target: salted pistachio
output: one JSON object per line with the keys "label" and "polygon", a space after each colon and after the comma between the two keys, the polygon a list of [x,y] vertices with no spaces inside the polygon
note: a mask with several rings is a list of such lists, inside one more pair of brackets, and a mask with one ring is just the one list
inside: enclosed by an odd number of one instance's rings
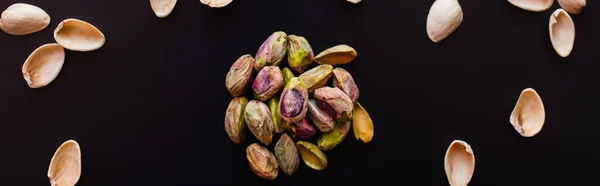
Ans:
{"label": "salted pistachio", "polygon": [[361,140],[365,143],[367,143],[371,141],[374,135],[374,128],[373,123],[370,116],[366,110],[359,102],[355,102],[354,104],[353,117],[353,126],[354,136],[355,136],[357,140]]}
{"label": "salted pistachio", "polygon": [[341,65],[350,63],[351,62],[357,57],[357,53],[354,48],[351,47],[345,44],[342,44],[329,48],[322,52],[317,55],[314,60],[319,64]]}
{"label": "salted pistachio", "polygon": [[309,43],[304,37],[300,36],[292,35],[288,35],[287,40],[288,40],[287,51],[288,54],[287,57],[289,67],[294,71],[298,73],[303,73],[307,67],[311,65],[314,59],[314,54],[312,49]]}
{"label": "salted pistachio", "polygon": [[356,4],[362,1],[363,0],[348,0],[346,1],[354,4]]}
{"label": "salted pistachio", "polygon": [[296,144],[299,152],[305,164],[311,168],[317,170],[322,170],[326,168],[327,164],[327,158],[325,154],[315,145],[307,141],[298,141]]}
{"label": "salted pistachio", "polygon": [[234,97],[238,97],[244,94],[245,90],[248,88],[251,83],[251,79],[254,71],[253,72],[254,59],[251,55],[245,54],[240,57],[234,62],[226,76],[226,88]]}
{"label": "salted pistachio", "polygon": [[258,176],[264,179],[269,180],[274,180],[278,175],[279,168],[275,156],[265,147],[258,143],[253,143],[246,148],[246,157],[253,172]]}
{"label": "salted pistachio", "polygon": [[334,129],[335,123],[336,125],[336,120],[331,117],[327,112],[318,107],[317,101],[313,99],[309,99],[308,109],[308,113],[309,117],[314,124],[318,130],[324,133],[329,132]]}
{"label": "salted pistachio", "polygon": [[278,163],[279,167],[285,175],[291,175],[297,170],[299,163],[299,154],[295,144],[288,134],[283,133],[274,148],[274,153]]}
{"label": "salted pistachio", "polygon": [[568,57],[573,49],[575,38],[575,26],[573,21],[570,16],[565,10],[561,9],[557,9],[550,17],[549,27],[550,39],[553,47],[558,54],[562,57]]}
{"label": "salted pistachio", "polygon": [[284,88],[281,94],[278,111],[283,120],[289,123],[297,123],[301,121],[306,116],[308,108],[308,94],[307,89],[305,85],[300,78],[295,77],[290,80]]}
{"label": "salted pistachio", "polygon": [[61,70],[64,63],[65,57],[65,53],[63,47],[55,43],[43,45],[34,50],[26,60],[22,67],[22,73],[25,80],[30,88],[38,88],[43,87],[47,85],[53,81],[58,75]]}
{"label": "salted pistachio", "polygon": [[335,88],[329,87],[323,87],[315,90],[314,97],[317,101],[318,106],[322,109],[326,111],[329,115],[338,120],[338,122],[342,123],[352,119],[353,115],[352,111],[354,106],[352,100],[340,89],[336,87]]}
{"label": "salted pistachio", "polygon": [[272,120],[274,125],[274,132],[279,134],[284,132],[283,120],[282,119],[278,112],[279,98],[276,96],[275,96],[271,98],[268,103]]}
{"label": "salted pistachio", "polygon": [[452,33],[459,27],[463,20],[463,14],[462,9],[460,5],[457,0],[436,0],[432,5],[429,11],[427,18],[427,22],[426,26],[427,32],[429,39],[435,43],[437,43],[441,41],[447,37]]}
{"label": "salted pistachio", "polygon": [[166,17],[171,13],[174,8],[176,4],[177,0],[150,0],[150,4],[153,11],[158,18],[162,18]]}
{"label": "salted pistachio", "polygon": [[236,97],[231,100],[227,108],[224,122],[225,126],[225,130],[229,137],[234,143],[238,144],[245,140],[245,128],[246,126],[244,116],[245,108],[248,102],[248,100],[244,97]]}
{"label": "salted pistachio", "polygon": [[338,146],[345,138],[347,135],[349,131],[351,123],[350,121],[347,122],[338,124],[332,131],[325,133],[321,135],[317,142],[318,148],[324,151],[326,151],[331,150]]}
{"label": "salted pistachio", "polygon": [[282,69],[283,83],[284,81],[283,86],[285,87],[290,80],[295,77],[295,76],[291,70],[287,67],[286,67]]}
{"label": "salted pistachio", "polygon": [[232,2],[232,0],[200,0],[201,3],[206,5],[212,8],[221,8],[226,6]]}
{"label": "salted pistachio", "polygon": [[246,106],[244,116],[245,122],[252,134],[263,144],[268,145],[272,142],[274,127],[269,108],[265,103],[254,100],[250,100]]}
{"label": "salted pistachio", "polygon": [[308,93],[311,94],[313,93],[315,89],[323,87],[327,82],[330,78],[332,76],[333,66],[328,64],[324,64],[315,67],[299,75],[299,77],[305,84],[308,88]]}
{"label": "salted pistachio", "polygon": [[10,6],[2,12],[0,19],[0,29],[9,34],[14,35],[24,35],[33,33],[42,30],[48,26],[51,20],[49,15],[45,11],[38,7],[30,4],[22,3],[15,3]]}
{"label": "salted pistachio", "polygon": [[358,100],[360,93],[358,88],[353,78],[349,72],[342,68],[338,67],[333,70],[333,85],[341,90],[348,95],[349,98],[354,102],[358,101]]}
{"label": "salted pistachio", "polygon": [[522,91],[516,104],[510,116],[510,122],[519,134],[524,137],[531,137],[535,135],[540,132],[544,124],[545,120],[545,110],[544,105],[539,95],[533,88],[527,88]]}
{"label": "salted pistachio", "polygon": [[78,181],[81,175],[81,152],[79,144],[74,140],[68,140],[63,142],[60,146],[55,152],[51,160],[48,171],[47,176],[49,178],[51,186],[74,186]]}
{"label": "salted pistachio", "polygon": [[454,140],[447,149],[446,154],[444,160],[444,165],[447,178],[451,186],[467,186],[471,179],[474,172],[475,164],[475,159],[473,151],[470,145],[464,141],[460,140]]}
{"label": "salted pistachio", "polygon": [[537,12],[541,12],[546,10],[550,8],[553,4],[553,0],[508,0],[508,2],[517,7],[528,11]]}
{"label": "salted pistachio", "polygon": [[256,61],[255,68],[258,72],[265,66],[277,66],[280,64],[286,53],[287,37],[286,33],[282,31],[276,31],[269,36],[262,44],[256,54]]}
{"label": "salted pistachio", "polygon": [[266,101],[275,95],[283,86],[283,77],[280,69],[276,66],[266,66],[260,70],[255,79],[252,86],[253,92],[256,99],[260,101]]}
{"label": "salted pistachio", "polygon": [[571,14],[578,14],[582,12],[582,11],[585,7],[587,3],[586,0],[558,0],[559,5],[566,11]]}
{"label": "salted pistachio", "polygon": [[100,48],[104,45],[105,41],[105,36],[101,31],[91,24],[87,22],[77,19],[72,18],[68,18],[59,23],[57,27],[54,32],[54,37],[58,44],[67,49],[75,51],[79,51],[83,52],[88,51],[92,51]]}

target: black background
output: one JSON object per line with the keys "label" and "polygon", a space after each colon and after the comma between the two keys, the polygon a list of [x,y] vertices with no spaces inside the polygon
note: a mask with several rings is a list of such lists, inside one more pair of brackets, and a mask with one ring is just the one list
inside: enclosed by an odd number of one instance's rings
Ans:
{"label": "black background", "polygon": [[[64,140],[75,139],[81,144],[83,168],[79,185],[245,185],[369,184],[373,183],[399,185],[448,185],[443,166],[444,153],[453,139],[463,139],[471,145],[476,157],[475,173],[469,185],[598,185],[597,170],[599,164],[597,106],[600,102],[598,84],[597,48],[599,8],[592,0],[581,14],[572,16],[577,30],[574,50],[567,59],[560,58],[550,44],[548,26],[549,16],[559,6],[557,2],[547,11],[535,13],[520,9],[503,0],[460,0],[465,19],[455,33],[436,45],[427,38],[425,23],[432,0],[403,1],[399,0],[366,0],[356,5],[340,0],[236,0],[225,8],[212,9],[196,0],[180,0],[169,17],[160,20],[153,14],[148,1],[105,0],[101,1],[59,0],[21,0],[43,8],[52,18],[50,26],[41,32],[17,37],[0,32],[0,110],[0,163],[3,185],[48,185],[47,168],[53,153]],[[313,171],[302,162],[293,177],[281,175],[274,181],[264,181],[253,174],[245,158],[245,147],[256,140],[252,137],[240,145],[233,144],[224,132],[223,121],[226,108],[232,97],[225,88],[225,76],[233,62],[244,53],[254,55],[267,36],[278,30],[306,37],[316,53],[338,44],[348,44],[358,51],[357,60],[343,67],[352,73],[361,91],[360,103],[368,110],[375,124],[375,137],[371,143],[363,144],[351,135],[337,148],[327,153],[330,163],[324,171]],[[65,64],[59,76],[47,87],[33,90],[27,86],[21,74],[22,63],[32,51],[43,44],[55,42],[52,33],[60,21],[71,16],[96,25],[106,36],[106,44],[98,50],[90,52],[67,51]],[[533,138],[522,138],[509,124],[509,116],[521,91],[528,87],[536,89],[544,101],[547,116],[543,130]],[[17,0],[3,0],[0,6],[6,8]]]}

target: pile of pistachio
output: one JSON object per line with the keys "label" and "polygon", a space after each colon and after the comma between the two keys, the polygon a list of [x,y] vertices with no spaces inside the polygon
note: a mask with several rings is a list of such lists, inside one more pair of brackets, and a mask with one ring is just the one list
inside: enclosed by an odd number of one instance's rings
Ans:
{"label": "pile of pistachio", "polygon": [[[280,30],[272,34],[263,42],[254,58],[248,54],[243,55],[234,62],[226,76],[226,87],[233,97],[226,111],[224,124],[226,133],[234,143],[239,144],[246,138],[246,126],[252,134],[261,143],[253,143],[246,148],[246,157],[253,172],[263,179],[272,180],[276,178],[280,169],[285,175],[291,175],[297,170],[300,157],[311,169],[322,170],[328,165],[325,151],[332,150],[344,140],[352,125],[355,138],[367,143],[372,140],[374,133],[373,124],[367,110],[358,102],[359,90],[351,74],[343,68],[334,66],[348,64],[356,58],[357,52],[348,45],[338,45],[328,49],[315,56],[309,42],[302,36],[288,35]],[[266,147],[273,143],[276,134],[281,134],[273,149],[274,154]],[[287,53],[288,67],[279,67]],[[249,101],[244,95],[251,88],[253,99]],[[333,86],[327,85],[328,81],[333,76]],[[314,62],[319,63],[316,67],[308,69]]]}

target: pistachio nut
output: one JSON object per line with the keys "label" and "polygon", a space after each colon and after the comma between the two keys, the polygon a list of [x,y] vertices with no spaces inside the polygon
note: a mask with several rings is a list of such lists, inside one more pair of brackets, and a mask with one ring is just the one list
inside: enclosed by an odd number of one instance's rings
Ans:
{"label": "pistachio nut", "polygon": [[571,14],[577,14],[581,13],[584,7],[585,7],[587,3],[586,1],[588,0],[558,0],[559,5],[566,11]]}
{"label": "pistachio nut", "polygon": [[274,180],[278,175],[279,168],[275,156],[265,147],[258,143],[253,143],[246,148],[246,157],[252,170],[255,174],[263,179],[270,180]]}
{"label": "pistachio nut", "polygon": [[288,54],[287,57],[289,67],[294,71],[298,73],[303,73],[309,65],[311,65],[314,59],[314,54],[312,49],[309,43],[304,37],[300,36],[292,35],[288,35],[287,40],[288,40],[287,51]]}
{"label": "pistachio nut", "polygon": [[226,76],[226,88],[234,97],[238,97],[244,94],[245,90],[248,88],[251,83],[251,79],[254,71],[253,72],[254,59],[251,55],[245,54],[240,57],[234,62]]}
{"label": "pistachio nut", "polygon": [[232,2],[232,0],[200,0],[201,3],[206,5],[212,8],[221,8],[226,6]]}
{"label": "pistachio nut", "polygon": [[45,11],[38,7],[30,4],[22,3],[15,3],[10,6],[2,12],[0,19],[0,29],[9,34],[14,35],[24,35],[36,32],[42,30],[48,26],[51,20],[49,15]]}
{"label": "pistachio nut", "polygon": [[519,134],[524,137],[531,137],[535,135],[540,132],[544,124],[545,120],[545,110],[544,105],[539,95],[533,88],[527,88],[522,91],[516,104],[510,116],[510,122]]}
{"label": "pistachio nut", "polygon": [[451,186],[467,186],[471,179],[474,172],[475,164],[475,160],[473,151],[470,146],[465,141],[459,140],[454,140],[447,149],[446,154],[444,160],[444,165],[447,178]]}
{"label": "pistachio nut", "polygon": [[346,1],[354,4],[356,4],[362,1],[363,0],[348,0]]}
{"label": "pistachio nut", "polygon": [[246,126],[244,116],[245,108],[248,102],[248,100],[244,97],[236,97],[231,100],[226,111],[225,120],[224,125],[225,123],[225,130],[229,137],[234,143],[238,144],[242,142],[245,138],[245,128]]}
{"label": "pistachio nut", "polygon": [[283,86],[285,87],[290,80],[295,77],[295,76],[291,70],[287,67],[286,67],[282,69],[283,83],[284,81]]}
{"label": "pistachio nut", "polygon": [[293,133],[292,134],[295,139],[304,140],[308,140],[313,137],[316,133],[316,132],[310,119],[304,118],[299,123],[295,124],[295,132]]}
{"label": "pistachio nut", "polygon": [[75,185],[78,181],[81,175],[81,152],[79,144],[74,140],[68,140],[63,142],[60,146],[55,152],[51,160],[48,171],[47,176],[49,179],[52,186],[71,186]]}
{"label": "pistachio nut", "polygon": [[275,95],[283,86],[283,77],[280,69],[276,66],[266,66],[260,70],[255,79],[252,86],[253,92],[256,99],[260,101],[266,101]]}
{"label": "pistachio nut", "polygon": [[365,143],[367,143],[371,141],[374,135],[374,128],[373,123],[370,117],[370,116],[366,110],[359,102],[355,102],[354,104],[353,117],[353,128],[354,134],[357,140],[361,140]]}
{"label": "pistachio nut", "polygon": [[308,88],[308,93],[311,94],[313,93],[315,89],[323,87],[327,82],[330,78],[332,76],[333,66],[328,64],[324,64],[313,68],[301,74],[300,74],[299,78],[303,81]]}
{"label": "pistachio nut", "polygon": [[351,47],[345,44],[341,44],[330,48],[320,53],[316,56],[314,60],[319,64],[341,65],[350,63],[351,62],[357,57],[357,53],[354,48]]}
{"label": "pistachio nut", "polygon": [[327,165],[327,158],[325,154],[315,145],[307,141],[298,141],[296,144],[301,157],[306,165],[313,169],[318,170],[323,170]]}
{"label": "pistachio nut", "polygon": [[338,67],[333,70],[333,85],[341,90],[348,95],[349,98],[354,102],[358,101],[358,100],[360,93],[358,88],[353,78],[349,72],[342,68]]}
{"label": "pistachio nut", "polygon": [[61,21],[57,27],[54,32],[54,37],[58,44],[67,49],[75,51],[79,51],[83,52],[88,51],[92,51],[100,48],[104,45],[105,41],[105,36],[101,31],[91,24],[81,20],[72,18]]}
{"label": "pistachio nut", "polygon": [[158,18],[162,18],[166,17],[171,13],[174,8],[176,4],[177,0],[150,0],[150,4],[153,11]]}
{"label": "pistachio nut", "polygon": [[323,87],[315,90],[314,97],[317,101],[318,106],[322,109],[326,111],[329,115],[338,120],[338,122],[342,123],[352,119],[353,102],[342,90],[336,87],[335,88],[329,87]]}
{"label": "pistachio nut", "polygon": [[289,123],[297,123],[301,121],[306,116],[308,107],[308,94],[307,89],[304,83],[298,77],[294,77],[289,81],[283,90],[281,94],[278,111],[283,120]]}
{"label": "pistachio nut", "polygon": [[327,112],[318,107],[317,101],[313,99],[309,99],[308,109],[308,113],[309,117],[311,120],[315,125],[318,130],[324,133],[329,132],[334,129],[336,122]]}
{"label": "pistachio nut", "polygon": [[246,124],[253,135],[263,144],[268,145],[272,142],[274,127],[269,108],[265,103],[254,100],[250,100],[246,106],[245,110],[244,117]]}
{"label": "pistachio nut", "polygon": [[508,0],[508,2],[517,7],[528,11],[537,12],[541,12],[546,10],[550,8],[553,4],[553,0]]}
{"label": "pistachio nut", "polygon": [[271,98],[268,103],[272,120],[274,125],[274,132],[277,133],[283,133],[284,131],[283,121],[281,117],[278,112],[279,98],[276,96],[275,96]]}
{"label": "pistachio nut", "polygon": [[256,54],[256,61],[255,68],[258,72],[265,66],[277,66],[280,64],[286,53],[287,37],[286,33],[281,31],[277,31],[270,35],[262,44]]}
{"label": "pistachio nut", "polygon": [[283,133],[274,148],[274,153],[278,164],[283,173],[287,175],[291,175],[297,170],[299,163],[299,154],[295,145],[294,141],[290,138],[288,134]]}
{"label": "pistachio nut", "polygon": [[326,151],[333,149],[336,147],[344,140],[348,133],[350,128],[351,122],[349,121],[347,122],[338,124],[332,131],[325,133],[321,135],[317,142],[319,149]]}
{"label": "pistachio nut", "polygon": [[447,37],[452,33],[459,27],[463,20],[463,14],[462,9],[460,5],[457,0],[436,0],[431,7],[428,14],[426,28],[429,39],[435,43],[437,43],[441,41]]}
{"label": "pistachio nut", "polygon": [[58,75],[61,70],[64,63],[65,57],[65,53],[63,47],[55,43],[50,44],[46,44],[39,47],[31,53],[24,63],[22,67],[22,73],[25,80],[30,88],[38,88],[43,87],[47,85],[53,81]]}
{"label": "pistachio nut", "polygon": [[549,30],[551,43],[556,52],[563,58],[569,56],[573,49],[575,38],[575,26],[573,21],[570,16],[565,10],[561,9],[557,9],[550,17]]}

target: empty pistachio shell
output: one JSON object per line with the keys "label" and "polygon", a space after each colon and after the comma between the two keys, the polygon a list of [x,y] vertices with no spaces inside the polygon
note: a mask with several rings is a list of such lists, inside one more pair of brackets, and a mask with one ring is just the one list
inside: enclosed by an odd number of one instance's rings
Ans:
{"label": "empty pistachio shell", "polygon": [[562,9],[557,9],[551,16],[549,26],[550,38],[552,45],[555,50],[561,57],[568,57],[573,49],[575,38],[575,26],[573,21],[568,13]]}
{"label": "empty pistachio shell", "polygon": [[577,14],[581,13],[583,9],[586,5],[587,4],[586,1],[588,0],[558,0],[559,5],[566,11],[571,14]]}
{"label": "empty pistachio shell", "polygon": [[319,64],[341,65],[349,63],[355,59],[357,55],[357,53],[354,48],[344,44],[342,44],[330,48],[320,53],[316,56],[314,60]]}
{"label": "empty pistachio shell", "polygon": [[327,82],[330,78],[332,76],[333,66],[328,64],[324,64],[313,68],[301,74],[299,77],[305,84],[308,88],[309,95],[313,93],[315,89],[323,87]]}
{"label": "empty pistachio shell", "polygon": [[352,111],[354,106],[352,100],[342,91],[338,88],[327,87],[323,87],[315,90],[314,97],[317,101],[318,106],[340,122],[345,122],[352,119],[352,115],[353,115]]}
{"label": "empty pistachio shell", "polygon": [[287,37],[286,33],[281,31],[277,31],[272,34],[263,42],[258,51],[256,55],[256,65],[254,66],[257,71],[259,71],[265,66],[278,66],[282,60],[285,56],[286,52],[287,41],[286,37]]}
{"label": "empty pistachio shell", "polygon": [[81,152],[79,144],[74,140],[68,140],[61,144],[61,146],[57,149],[52,158],[49,167],[47,176],[50,180],[51,186],[71,186],[75,185],[78,181],[81,175]]}
{"label": "empty pistachio shell", "polygon": [[308,111],[309,116],[316,127],[320,131],[325,133],[330,131],[333,130],[336,123],[335,119],[334,119],[325,111],[318,107],[317,101],[313,99],[309,99],[308,109],[309,113]]}
{"label": "empty pistachio shell", "polygon": [[101,31],[91,24],[81,20],[70,18],[62,21],[57,27],[54,32],[54,37],[58,44],[67,49],[75,51],[92,51],[98,49],[104,45],[105,41],[105,36]]}
{"label": "empty pistachio shell", "polygon": [[315,145],[307,141],[298,141],[296,144],[299,152],[305,164],[311,168],[317,170],[323,170],[327,165],[327,158],[325,154]]}
{"label": "empty pistachio shell", "polygon": [[446,154],[444,160],[445,170],[450,186],[467,186],[471,179],[474,172],[475,162],[474,154],[469,144],[463,141],[459,140],[454,140],[447,149]]}
{"label": "empty pistachio shell", "polygon": [[232,2],[232,0],[200,0],[200,2],[212,8],[221,8],[226,6]]}
{"label": "empty pistachio shell", "polygon": [[349,72],[342,68],[338,67],[333,70],[333,77],[334,77],[333,81],[334,87],[336,87],[340,89],[347,94],[350,99],[354,102],[358,101],[358,100],[360,93],[358,88],[353,78]]}
{"label": "empty pistachio shell", "polygon": [[279,98],[276,96],[275,96],[271,98],[268,103],[271,114],[271,117],[273,121],[274,127],[274,132],[277,133],[283,133],[284,131],[283,121],[281,117],[278,112]]}
{"label": "empty pistachio shell", "polygon": [[252,86],[253,92],[256,99],[260,101],[266,101],[275,95],[283,86],[283,77],[280,69],[276,66],[266,66],[260,70],[255,79]]}
{"label": "empty pistachio shell", "polygon": [[36,32],[42,30],[48,26],[50,22],[50,17],[45,11],[38,7],[33,5],[22,3],[15,3],[8,7],[2,14],[0,18],[0,29],[9,34],[14,35],[24,35]]}
{"label": "empty pistachio shell", "polygon": [[553,2],[553,0],[508,0],[509,3],[513,4],[513,5],[522,9],[534,12],[539,12],[544,11],[548,9],[552,6]]}
{"label": "empty pistachio shell", "polygon": [[295,76],[291,70],[287,67],[286,67],[282,69],[283,81],[284,81],[283,86],[285,87],[290,80],[295,77]]}
{"label": "empty pistachio shell", "polygon": [[354,134],[357,140],[361,140],[365,143],[367,143],[371,141],[374,135],[374,126],[369,114],[359,102],[355,102],[354,105],[353,124],[353,128]]}
{"label": "empty pistachio shell", "polygon": [[248,88],[251,83],[251,79],[254,71],[253,72],[254,59],[251,55],[245,54],[238,58],[230,68],[229,72],[227,73],[226,80],[226,88],[234,97],[238,97],[244,94],[245,90]]}
{"label": "empty pistachio shell", "polygon": [[342,123],[341,123],[335,127],[332,131],[322,134],[320,138],[318,139],[317,144],[320,149],[324,151],[327,151],[332,149],[338,146],[345,138],[346,137],[350,127],[351,123],[349,120],[348,122]]}
{"label": "empty pistachio shell", "polygon": [[278,163],[279,167],[285,175],[291,175],[297,170],[299,163],[299,154],[295,145],[294,141],[290,138],[288,134],[284,133],[281,136],[279,140],[276,144],[274,148],[274,153]]}
{"label": "empty pistachio shell", "polygon": [[307,89],[304,83],[297,77],[293,77],[287,84],[281,94],[278,111],[283,120],[289,123],[297,123],[301,121],[306,116],[308,108],[308,94]]}
{"label": "empty pistachio shell", "polygon": [[287,54],[288,64],[290,68],[294,71],[298,73],[303,73],[307,67],[311,65],[314,59],[314,54],[312,49],[309,43],[304,37],[300,36],[292,35],[287,36],[288,43],[287,48]]}
{"label": "empty pistachio shell", "polygon": [[55,43],[51,44],[46,44],[39,47],[31,53],[24,63],[22,67],[22,72],[23,76],[29,87],[34,88],[38,88],[43,87],[47,85],[53,81],[58,75],[61,70],[64,63],[65,57],[65,53],[63,47]]}
{"label": "empty pistachio shell", "polygon": [[153,11],[157,17],[162,18],[166,17],[171,13],[174,8],[176,4],[177,0],[150,0],[150,4]]}
{"label": "empty pistachio shell", "polygon": [[246,126],[244,116],[245,108],[248,102],[248,100],[244,97],[236,97],[231,100],[228,106],[225,117],[225,130],[229,137],[234,143],[238,144],[245,139],[245,128]]}
{"label": "empty pistachio shell", "polygon": [[540,97],[536,91],[531,88],[527,88],[522,91],[518,100],[510,116],[510,122],[519,134],[525,137],[531,137],[535,135],[540,132],[544,124],[545,120],[545,111],[543,103]]}
{"label": "empty pistachio shell", "polygon": [[428,36],[430,40],[436,43],[440,42],[452,33],[459,27],[462,22],[463,18],[463,14],[462,9],[460,5],[457,0],[436,0],[431,7],[428,14],[426,27]]}
{"label": "empty pistachio shell", "polygon": [[278,175],[279,168],[278,167],[277,161],[274,155],[266,148],[258,143],[253,143],[247,147],[246,152],[246,157],[253,172],[258,176],[264,179],[269,180],[274,180]]}
{"label": "empty pistachio shell", "polygon": [[253,100],[246,105],[244,118],[247,125],[253,135],[263,144],[268,145],[272,142],[274,127],[271,117],[269,107],[265,103]]}

